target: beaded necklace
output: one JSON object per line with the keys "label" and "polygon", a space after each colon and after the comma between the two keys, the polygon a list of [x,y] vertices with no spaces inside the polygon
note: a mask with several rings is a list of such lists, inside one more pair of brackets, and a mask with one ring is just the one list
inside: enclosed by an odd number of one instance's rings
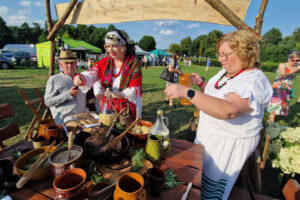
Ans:
{"label": "beaded necklace", "polygon": [[244,71],[246,69],[241,69],[240,71],[235,74],[235,75],[231,77],[222,84],[220,86],[218,85],[221,80],[227,75],[227,72],[224,73],[218,80],[215,84],[215,88],[218,89],[219,89],[226,85],[228,81],[234,78]]}

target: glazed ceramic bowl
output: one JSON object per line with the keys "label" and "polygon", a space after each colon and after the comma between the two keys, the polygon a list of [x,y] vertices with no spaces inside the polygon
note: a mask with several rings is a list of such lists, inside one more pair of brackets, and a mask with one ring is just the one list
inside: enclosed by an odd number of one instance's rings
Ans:
{"label": "glazed ceramic bowl", "polygon": [[[30,151],[21,156],[16,162],[16,170],[22,177],[27,171],[28,170],[24,170],[24,166],[28,163],[29,159],[30,159],[39,154],[41,154],[45,152],[49,147],[50,146],[44,146]],[[38,169],[33,175],[33,176],[29,179],[34,181],[43,179],[49,176],[50,174],[50,168],[48,165],[47,167],[43,167]],[[50,152],[54,151],[56,147],[55,146],[51,148]]]}
{"label": "glazed ceramic bowl", "polygon": [[[148,138],[149,134],[137,134],[133,132],[132,131],[131,129],[130,131],[127,132],[130,134],[131,137],[132,135],[133,139],[140,141],[146,141]],[[140,126],[145,126],[150,128],[153,125],[152,122],[145,120],[140,120],[138,124]]]}

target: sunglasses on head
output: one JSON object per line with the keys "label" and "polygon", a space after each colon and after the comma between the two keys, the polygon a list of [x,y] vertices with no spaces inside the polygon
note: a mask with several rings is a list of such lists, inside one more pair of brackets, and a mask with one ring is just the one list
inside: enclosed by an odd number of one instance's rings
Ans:
{"label": "sunglasses on head", "polygon": [[120,42],[121,40],[122,39],[118,38],[114,35],[107,35],[106,38],[113,41],[116,41]]}

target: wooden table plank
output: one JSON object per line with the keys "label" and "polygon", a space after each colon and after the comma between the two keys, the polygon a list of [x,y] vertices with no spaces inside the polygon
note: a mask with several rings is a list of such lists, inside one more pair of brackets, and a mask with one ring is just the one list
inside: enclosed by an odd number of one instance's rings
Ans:
{"label": "wooden table plank", "polygon": [[204,149],[202,145],[197,144],[189,142],[190,141],[182,140],[173,138],[169,139],[171,140],[171,146],[174,147],[185,150],[189,150],[203,154],[203,149]]}
{"label": "wooden table plank", "polygon": [[20,189],[15,191],[15,192],[9,194],[9,196],[11,196],[13,200],[52,200],[52,198],[49,198],[31,189],[32,188],[23,187],[20,191]]}
{"label": "wooden table plank", "polygon": [[159,165],[159,167],[163,170],[172,169],[175,174],[178,175],[177,180],[178,181],[183,182],[187,184],[192,181],[193,187],[200,189],[201,187],[201,185],[202,171],[182,165],[182,164],[175,163],[167,160],[163,160]]}
{"label": "wooden table plank", "polygon": [[171,150],[164,155],[163,158],[164,159],[175,163],[182,164],[186,166],[192,167],[201,171],[202,171],[202,153],[196,152],[189,150],[184,150],[173,147],[171,147]]}

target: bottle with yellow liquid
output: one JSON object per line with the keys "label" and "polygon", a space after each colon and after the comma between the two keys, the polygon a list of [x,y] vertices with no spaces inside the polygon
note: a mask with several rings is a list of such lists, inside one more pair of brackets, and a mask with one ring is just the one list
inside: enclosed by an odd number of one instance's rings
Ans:
{"label": "bottle with yellow liquid", "polygon": [[[161,110],[157,110],[157,117],[155,122],[151,127],[149,131],[149,136],[154,135],[158,135],[162,137],[162,142],[163,148],[165,152],[170,150],[171,146],[169,135],[169,129],[167,128],[168,124],[168,118],[163,116],[163,111]],[[165,119],[166,123],[165,125],[164,121]]]}
{"label": "bottle with yellow liquid", "polygon": [[114,119],[117,115],[117,113],[114,106],[113,105],[111,99],[111,89],[109,88],[107,88],[105,94],[105,101],[99,114],[99,121],[100,121],[102,125],[107,126],[111,126],[112,122],[113,124]]}

